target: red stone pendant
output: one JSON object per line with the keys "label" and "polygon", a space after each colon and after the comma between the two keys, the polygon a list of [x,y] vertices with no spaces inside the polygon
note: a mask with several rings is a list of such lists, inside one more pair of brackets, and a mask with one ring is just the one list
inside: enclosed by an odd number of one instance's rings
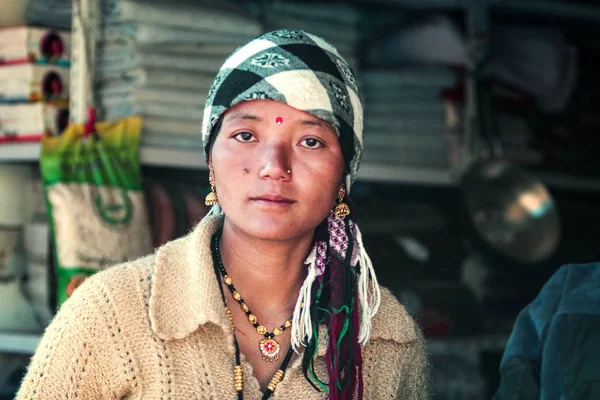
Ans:
{"label": "red stone pendant", "polygon": [[271,362],[276,361],[279,359],[280,350],[280,346],[278,342],[273,339],[265,339],[260,341],[259,348],[261,352],[263,360]]}

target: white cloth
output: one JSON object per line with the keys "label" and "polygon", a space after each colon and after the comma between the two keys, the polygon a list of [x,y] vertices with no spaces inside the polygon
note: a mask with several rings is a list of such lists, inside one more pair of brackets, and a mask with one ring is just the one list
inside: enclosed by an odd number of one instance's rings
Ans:
{"label": "white cloth", "polygon": [[154,25],[168,25],[185,29],[235,34],[239,35],[256,36],[262,32],[262,28],[259,22],[245,15],[240,6],[238,12],[216,7],[210,7],[192,2],[180,1],[172,2],[160,1],[122,0],[105,1],[104,14],[105,23],[126,22],[139,22]]}
{"label": "white cloth", "polygon": [[97,62],[97,71],[122,71],[139,67],[159,68],[173,70],[185,70],[215,75],[224,61],[225,56],[164,54],[147,49],[143,49],[130,51],[120,51],[120,46],[112,48],[108,47],[101,49],[98,55]]}
{"label": "white cloth", "polygon": [[277,0],[268,4],[268,8],[274,15],[281,14],[292,17],[301,18],[317,21],[328,22],[335,25],[356,25],[359,21],[361,17],[361,11],[359,8],[349,4],[332,4],[312,2],[288,1],[283,1]]}
{"label": "white cloth", "polygon": [[97,76],[97,81],[100,87],[105,86],[120,86],[124,89],[128,88],[148,86],[161,87],[175,89],[194,90],[198,91],[200,96],[205,95],[208,91],[212,82],[213,76],[201,74],[195,72],[181,71],[176,71],[152,68],[137,68],[131,70],[120,72],[106,72],[98,71]]}
{"label": "white cloth", "polygon": [[449,17],[440,15],[435,15],[427,19],[405,25],[381,39],[374,41],[367,52],[366,58],[369,66],[380,66],[421,65],[455,65],[464,66],[467,62],[467,55],[464,37]]}
{"label": "white cloth", "polygon": [[382,91],[392,92],[398,90],[408,87],[427,88],[437,88],[452,87],[456,81],[456,75],[448,68],[428,66],[404,68],[394,70],[372,69],[362,71],[358,77],[365,92]]}
{"label": "white cloth", "polygon": [[164,45],[170,45],[194,44],[198,45],[210,43],[228,43],[237,45],[236,47],[251,39],[255,35],[247,35],[236,32],[230,33],[219,31],[214,31],[191,29],[175,27],[164,25],[154,25],[147,23],[128,23],[126,24],[112,24],[104,26],[100,39],[101,45],[114,44],[125,44],[134,45],[138,47]]}
{"label": "white cloth", "polygon": [[568,101],[575,87],[577,80],[577,56],[576,49],[568,42],[561,30],[553,28],[547,28],[508,26],[494,26],[491,37],[492,58],[485,74],[509,84],[534,95],[540,108],[547,112],[557,112],[563,109]]}

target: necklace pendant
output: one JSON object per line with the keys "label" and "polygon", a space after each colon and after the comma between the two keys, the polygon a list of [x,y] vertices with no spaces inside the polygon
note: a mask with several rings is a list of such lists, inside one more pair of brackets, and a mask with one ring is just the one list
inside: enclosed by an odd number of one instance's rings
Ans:
{"label": "necklace pendant", "polygon": [[280,345],[276,340],[272,339],[265,339],[260,341],[259,346],[262,355],[262,359],[269,362],[277,361],[279,359],[280,351]]}

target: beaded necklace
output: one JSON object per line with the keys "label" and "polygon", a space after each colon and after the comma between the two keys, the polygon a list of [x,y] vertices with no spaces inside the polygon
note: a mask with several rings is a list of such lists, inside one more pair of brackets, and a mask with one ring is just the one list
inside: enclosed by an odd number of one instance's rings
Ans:
{"label": "beaded necklace", "polygon": [[[243,368],[241,364],[241,357],[238,343],[235,334],[235,326],[232,318],[231,311],[227,308],[225,294],[221,282],[222,269],[224,272],[224,268],[221,260],[219,248],[219,243],[222,231],[218,231],[212,236],[211,246],[211,250],[215,272],[216,279],[221,292],[226,312],[233,330],[236,364],[234,367],[234,385],[237,395],[237,400],[243,400]],[[266,400],[270,398],[281,380],[283,379],[286,369],[291,359],[293,353],[293,349],[290,345],[290,348],[286,354],[280,367],[276,372],[269,383],[266,390],[262,396],[262,400]],[[239,304],[244,304],[242,300],[240,295]],[[227,281],[224,282],[230,287]],[[269,338],[271,338],[269,333]]]}
{"label": "beaded necklace", "polygon": [[[245,303],[240,293],[234,287],[231,277],[229,277],[220,257],[220,252],[217,244],[216,252],[217,262],[223,281],[228,287],[233,297],[239,304],[242,311],[247,315],[249,323],[255,327],[258,334],[265,337],[259,343],[259,348],[263,360],[271,362],[278,361],[281,349],[279,342],[273,338],[280,335],[287,329],[291,327],[292,323],[292,318],[288,319],[280,327],[276,327],[272,332],[268,332],[266,327],[260,324],[256,317]],[[226,306],[226,311],[229,317],[231,317],[231,311]]]}

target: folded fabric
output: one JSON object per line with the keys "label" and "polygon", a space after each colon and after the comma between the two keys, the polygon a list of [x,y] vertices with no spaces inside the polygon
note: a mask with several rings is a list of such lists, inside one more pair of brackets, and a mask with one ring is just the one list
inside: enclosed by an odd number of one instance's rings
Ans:
{"label": "folded fabric", "polygon": [[97,75],[97,82],[100,87],[105,86],[122,85],[124,90],[128,86],[132,88],[146,86],[163,87],[175,89],[180,89],[195,90],[201,93],[207,93],[215,76],[200,74],[195,72],[179,71],[175,71],[163,69],[147,68],[136,68],[131,70],[120,72],[110,72],[98,71]]}
{"label": "folded fabric", "polygon": [[536,97],[538,106],[543,110],[550,113],[558,113],[566,106],[578,81],[578,58],[576,46],[572,45],[561,29],[553,27],[522,27],[513,24],[495,26],[491,33],[491,45],[494,50],[491,54],[491,58],[485,69],[484,74],[532,94]]}
{"label": "folded fabric", "polygon": [[369,48],[366,53],[366,62],[371,66],[385,66],[390,67],[404,65],[457,65],[462,66],[466,64],[467,58],[465,39],[457,26],[448,16],[434,15],[428,18],[405,24],[395,31],[388,34],[382,39],[378,38]]}
{"label": "folded fabric", "polygon": [[143,87],[141,88],[137,88],[132,91],[132,99],[137,102],[141,103],[148,102],[162,102],[174,105],[175,106],[187,106],[196,107],[200,109],[204,107],[206,97],[206,93],[201,93],[191,90],[170,90],[162,88],[148,87]]}
{"label": "folded fabric", "polygon": [[387,89],[368,85],[363,85],[361,86],[366,105],[375,106],[382,102],[391,102],[400,103],[414,100],[419,101],[436,100],[441,101],[443,88],[437,87],[406,87],[396,88],[392,87]]}
{"label": "folded fabric", "polygon": [[309,21],[300,21],[292,19],[280,18],[274,19],[265,23],[265,30],[268,31],[279,29],[295,29],[304,30],[310,33],[323,38],[336,48],[344,58],[348,55],[355,57],[355,53],[357,49],[357,35],[355,29],[342,29],[341,33],[337,27],[315,25],[315,24]]}
{"label": "folded fabric", "polygon": [[156,103],[151,103],[140,104],[143,110],[142,116],[147,116],[165,118],[170,118],[194,122],[197,126],[201,126],[202,117],[203,115],[204,105],[199,107],[187,106],[183,106],[173,107],[173,105],[164,103]]}
{"label": "folded fabric", "polygon": [[[72,0],[30,0],[25,16],[28,25],[49,27],[63,29],[70,29],[72,24]],[[3,14],[5,12],[3,4]]]}
{"label": "folded fabric", "polygon": [[129,23],[125,24],[112,24],[104,26],[102,30],[100,41],[101,46],[112,44],[128,44],[140,47],[177,44],[175,45],[190,44],[225,43],[235,44],[236,48],[256,36],[255,35],[230,32],[188,29],[163,25],[154,25],[146,23]]}
{"label": "folded fabric", "polygon": [[435,150],[446,149],[447,145],[443,130],[423,130],[422,132],[408,133],[404,132],[395,134],[386,133],[382,133],[378,131],[367,131],[365,128],[365,145],[371,147],[371,146],[379,148],[384,147],[388,149],[426,149]]}
{"label": "folded fabric", "polygon": [[268,12],[265,17],[265,24],[266,30],[277,29],[297,29],[304,30],[318,36],[322,37],[333,45],[337,47],[336,44],[346,44],[354,46],[358,40],[358,30],[355,26],[351,25],[346,26],[338,24],[333,24],[327,21],[321,21],[310,18],[302,18],[295,16],[287,15],[276,12]]}
{"label": "folded fabric", "polygon": [[[98,57],[115,53],[122,53],[137,52],[145,54],[151,54],[170,55],[182,57],[184,56],[195,57],[222,57],[223,59],[230,55],[240,45],[236,43],[203,42],[195,43],[188,43],[184,42],[178,43],[154,44],[150,46],[145,46],[134,38],[119,40],[119,32],[114,35],[115,40],[111,41],[102,40],[98,42]],[[105,37],[110,34],[105,33]]]}
{"label": "folded fabric", "polygon": [[141,145],[143,146],[167,148],[176,148],[188,150],[197,150],[201,160],[202,148],[202,142],[201,135],[194,136],[186,135],[166,135],[160,132],[153,132],[150,130],[143,129],[141,139]]}
{"label": "folded fabric", "polygon": [[432,132],[445,132],[445,121],[441,118],[423,118],[413,117],[411,118],[395,118],[379,119],[373,118],[365,119],[364,129],[365,129],[366,140],[373,134],[377,133],[382,134],[400,135],[401,134],[412,134]]}
{"label": "folded fabric", "polygon": [[141,104],[156,103],[164,103],[176,107],[192,107],[199,108],[204,107],[206,94],[191,90],[173,89],[157,87],[146,87],[130,88],[119,90],[119,87],[109,87],[107,88],[100,88],[97,92],[100,102],[107,104],[130,102]]}
{"label": "folded fabric", "polygon": [[207,30],[207,31],[256,36],[262,32],[262,28],[259,22],[245,15],[241,6],[239,12],[200,5],[188,1],[168,2],[133,0],[110,0],[105,2],[103,10],[104,22],[108,24],[122,22],[138,22],[159,25],[166,25],[195,30]]}
{"label": "folded fabric", "polygon": [[425,101],[423,102],[385,103],[376,104],[378,106],[365,105],[365,120],[374,119],[408,119],[417,116],[420,118],[427,117],[442,120],[444,116],[444,104],[440,101],[429,102]]}
{"label": "folded fabric", "polygon": [[36,63],[43,64],[53,64],[67,66],[70,64],[70,33],[66,31],[61,31],[23,26],[0,29],[0,64]]}
{"label": "folded fabric", "polygon": [[106,105],[102,104],[97,107],[98,117],[99,115],[100,120],[107,121],[117,121],[129,116],[142,115],[142,110],[140,106],[129,102],[124,104]]}
{"label": "folded fabric", "polygon": [[38,103],[14,104],[10,104],[0,105],[0,142],[6,142],[19,141],[23,142],[34,141],[39,141],[43,135],[54,136],[58,135],[68,124],[68,108],[45,103],[37,102]]}
{"label": "folded fabric", "polygon": [[349,4],[337,4],[312,2],[282,1],[273,1],[268,4],[268,8],[275,15],[279,13],[284,15],[318,21],[328,22],[334,24],[354,25],[358,23],[361,17],[361,11],[359,8]]}
{"label": "folded fabric", "polygon": [[390,90],[393,88],[416,87],[434,87],[441,88],[454,86],[456,79],[456,75],[450,69],[437,67],[428,67],[425,66],[417,68],[406,68],[391,70],[365,70],[360,73],[358,79],[362,83],[365,88],[370,87],[371,90],[376,89]]}
{"label": "folded fabric", "polygon": [[199,56],[168,54],[160,54],[160,53],[141,50],[133,51],[113,51],[117,49],[104,48],[97,54],[97,71],[122,71],[139,67],[160,68],[175,70],[185,70],[216,75],[225,58],[220,56]]}
{"label": "folded fabric", "polygon": [[44,100],[63,101],[68,99],[69,83],[69,69],[58,66],[48,66],[28,63],[28,64],[9,65],[0,67],[0,103],[15,102],[23,102]]}
{"label": "folded fabric", "polygon": [[204,106],[197,107],[176,105],[163,102],[153,102],[135,103],[131,101],[115,102],[108,103],[101,103],[99,109],[99,113],[102,119],[112,121],[118,120],[131,115],[139,115],[143,117],[174,119],[183,121],[192,122],[200,126],[202,119],[203,110]]}
{"label": "folded fabric", "polygon": [[[405,8],[375,7],[361,7],[361,17],[358,23],[358,27],[360,35],[360,39],[362,43],[369,43],[370,46],[376,46],[377,42],[381,41],[384,34],[398,27],[414,20],[415,13]],[[366,48],[364,53],[369,52]]]}
{"label": "folded fabric", "polygon": [[201,126],[194,122],[182,121],[178,119],[170,119],[146,117],[143,119],[143,123],[142,127],[143,131],[158,133],[162,133],[164,135],[178,135],[182,136],[189,135],[194,137],[199,136]]}

